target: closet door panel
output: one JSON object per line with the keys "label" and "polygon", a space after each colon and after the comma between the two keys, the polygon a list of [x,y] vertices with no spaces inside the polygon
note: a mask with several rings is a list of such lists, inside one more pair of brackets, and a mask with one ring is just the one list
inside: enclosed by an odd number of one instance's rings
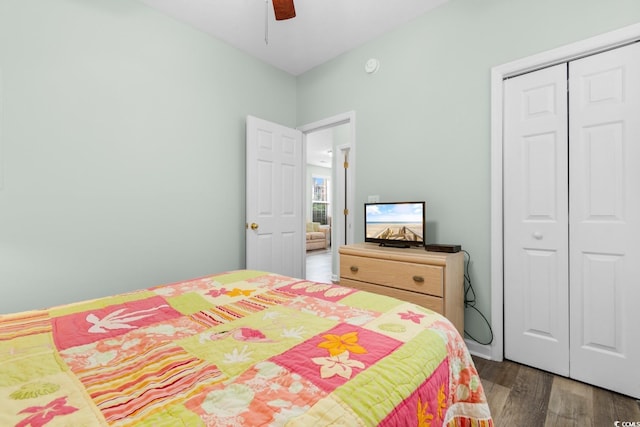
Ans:
{"label": "closet door panel", "polygon": [[620,300],[623,293],[619,291],[619,287],[624,285],[619,281],[623,274],[624,266],[623,257],[618,255],[606,255],[595,253],[583,253],[581,261],[582,269],[581,277],[583,288],[583,299],[582,304],[584,313],[594,313],[583,317],[585,324],[580,328],[583,335],[580,339],[583,348],[596,351],[600,350],[622,356],[624,350],[621,346],[623,340],[620,335],[623,330],[622,317],[622,312],[616,309],[624,302]]}
{"label": "closet door panel", "polygon": [[[624,221],[624,206],[625,202],[624,191],[624,180],[625,170],[623,146],[623,134],[624,130],[622,121],[595,125],[581,129],[582,135],[578,138],[583,147],[576,150],[582,157],[576,158],[574,163],[579,161],[581,171],[584,175],[584,181],[576,183],[579,187],[578,195],[582,195],[584,204],[581,221],[608,222]],[[578,211],[576,216],[581,216]]]}
{"label": "closet door panel", "polygon": [[505,358],[567,376],[569,371],[567,236],[568,232],[567,203],[567,126],[566,63],[505,81],[504,184],[504,236]]}
{"label": "closet door panel", "polygon": [[570,297],[571,374],[573,378],[640,398],[640,336],[638,332],[640,291],[638,276],[640,269],[640,43],[631,45],[570,62],[569,140],[570,250]]}

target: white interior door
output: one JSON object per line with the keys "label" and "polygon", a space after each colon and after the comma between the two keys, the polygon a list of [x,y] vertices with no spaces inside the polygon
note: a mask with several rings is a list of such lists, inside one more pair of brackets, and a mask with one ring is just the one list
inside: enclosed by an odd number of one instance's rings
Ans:
{"label": "white interior door", "polygon": [[640,398],[640,312],[639,308],[640,294],[640,145],[640,43],[631,45],[574,61],[569,64],[570,76],[570,208],[571,342],[571,377],[609,389]]}
{"label": "white interior door", "polygon": [[300,131],[254,117],[247,116],[246,126],[246,268],[251,269],[262,270],[299,278],[303,277],[304,246],[302,189],[303,179],[302,175],[303,163],[302,135]]}
{"label": "white interior door", "polygon": [[566,63],[517,77],[505,81],[504,115],[504,316],[505,352],[506,358],[562,375],[569,375],[568,280],[568,255],[567,132]]}

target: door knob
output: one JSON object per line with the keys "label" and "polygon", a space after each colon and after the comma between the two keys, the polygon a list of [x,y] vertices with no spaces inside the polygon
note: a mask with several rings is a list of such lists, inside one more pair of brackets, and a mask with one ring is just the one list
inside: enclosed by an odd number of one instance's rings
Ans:
{"label": "door knob", "polygon": [[543,236],[541,232],[535,231],[537,232],[532,233],[532,235],[535,239],[540,240],[544,237]]}
{"label": "door knob", "polygon": [[259,227],[260,226],[256,223],[251,223],[251,225],[250,226],[252,230],[257,230]]}

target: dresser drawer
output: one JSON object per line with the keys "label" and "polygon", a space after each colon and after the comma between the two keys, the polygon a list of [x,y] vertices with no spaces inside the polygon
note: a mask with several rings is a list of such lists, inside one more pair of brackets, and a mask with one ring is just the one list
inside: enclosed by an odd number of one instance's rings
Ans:
{"label": "dresser drawer", "polygon": [[441,297],[443,296],[443,266],[438,266],[421,264],[349,255],[341,254],[340,259],[340,277],[364,282],[425,294]]}
{"label": "dresser drawer", "polygon": [[409,302],[432,310],[440,314],[444,314],[443,299],[441,298],[414,292],[378,285],[342,278],[340,280],[340,285],[377,294],[396,298],[400,300]]}

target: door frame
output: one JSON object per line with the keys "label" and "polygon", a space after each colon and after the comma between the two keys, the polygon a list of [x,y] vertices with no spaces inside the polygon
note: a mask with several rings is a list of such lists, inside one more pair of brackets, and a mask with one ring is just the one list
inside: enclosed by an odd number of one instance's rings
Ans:
{"label": "door frame", "polygon": [[504,302],[503,249],[503,88],[503,79],[532,71],[618,47],[640,41],[640,24],[635,24],[521,59],[491,68],[491,265],[490,269],[491,279],[491,321],[494,339],[489,348],[476,349],[478,353],[493,360],[502,361],[504,357],[504,329],[503,306]]}
{"label": "door frame", "polygon": [[[346,201],[349,212],[347,223],[346,237],[348,242],[354,242],[354,228],[353,224],[355,209],[355,178],[356,116],[355,111],[349,111],[297,127],[303,133],[303,159],[306,159],[307,138],[307,134],[320,130],[346,124],[350,124],[349,135],[349,144],[343,144],[335,148],[341,151],[349,149],[349,166],[347,170],[347,179],[346,188],[347,194]],[[340,180],[336,179],[337,167],[342,163],[334,153],[332,165],[332,191],[334,202],[331,207],[333,222],[335,224],[337,203],[335,201],[339,198],[344,198],[344,188],[337,185]],[[337,281],[339,277],[338,266],[338,249],[339,245],[334,243],[341,241],[344,235],[339,233],[335,226],[332,226],[331,237],[332,281]],[[306,160],[304,160],[302,174],[306,178]],[[306,277],[306,262],[303,262],[303,276]],[[306,200],[305,196],[308,189],[304,189],[303,200]],[[306,250],[303,258],[306,259]]]}

